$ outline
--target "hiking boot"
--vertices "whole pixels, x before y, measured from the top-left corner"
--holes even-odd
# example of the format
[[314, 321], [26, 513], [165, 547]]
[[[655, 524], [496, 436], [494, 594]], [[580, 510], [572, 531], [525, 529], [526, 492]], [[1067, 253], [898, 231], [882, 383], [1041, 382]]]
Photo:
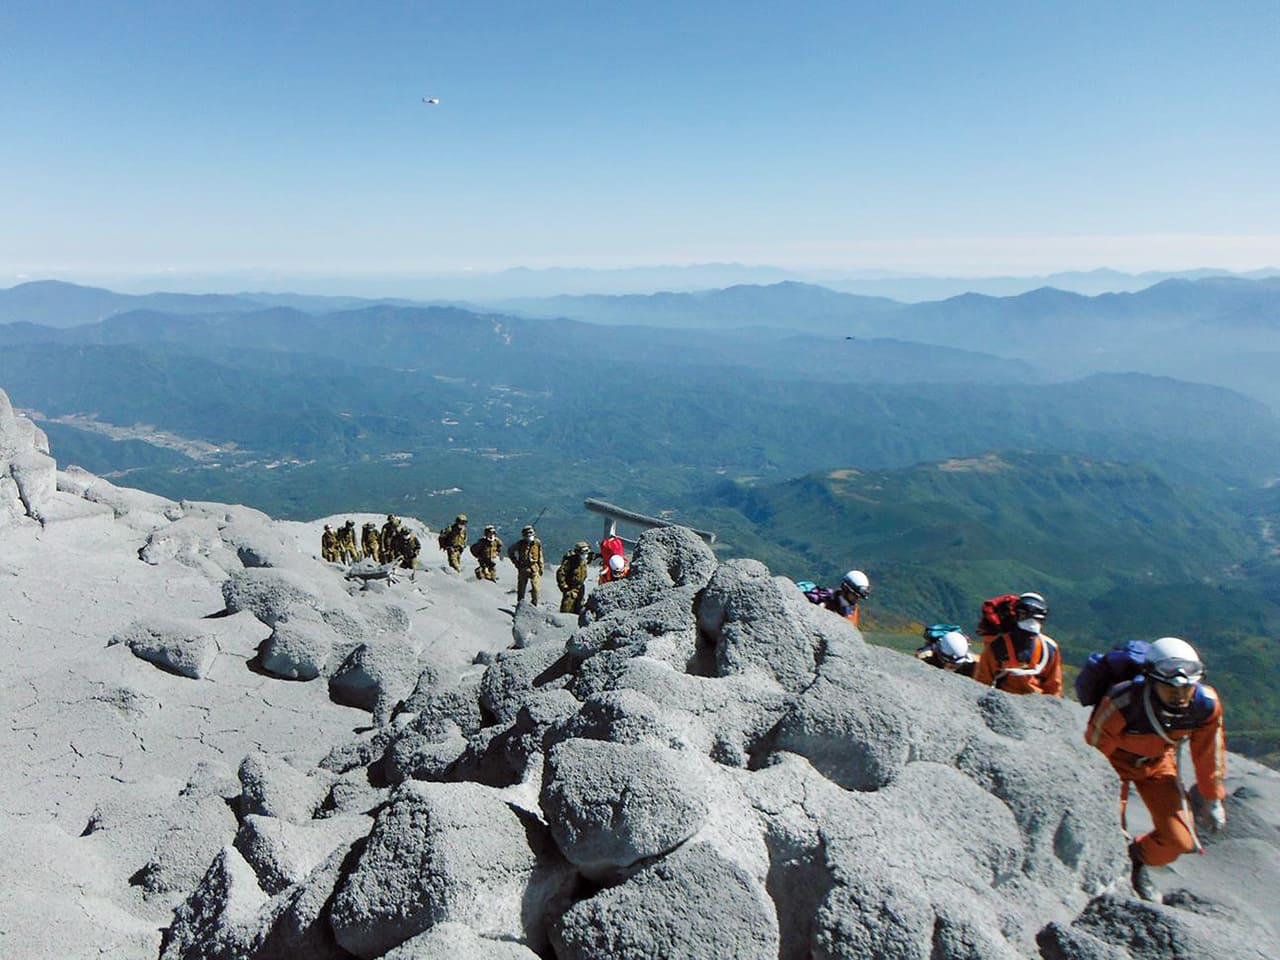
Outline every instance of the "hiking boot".
[[1150, 868], [1142, 859], [1139, 844], [1135, 841], [1129, 845], [1129, 854], [1132, 866], [1131, 871], [1131, 884], [1136, 894], [1144, 900], [1157, 903], [1162, 902], [1161, 895], [1150, 874]]

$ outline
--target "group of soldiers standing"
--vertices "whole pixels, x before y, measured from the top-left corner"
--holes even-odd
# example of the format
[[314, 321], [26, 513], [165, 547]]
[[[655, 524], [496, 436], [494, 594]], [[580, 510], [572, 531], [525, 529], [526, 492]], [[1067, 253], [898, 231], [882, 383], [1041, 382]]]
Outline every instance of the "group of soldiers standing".
[[[605, 569], [600, 579], [602, 583], [625, 576], [624, 568], [623, 543], [613, 530], [601, 544], [601, 554], [593, 553], [586, 541], [578, 541], [573, 549], [564, 555], [557, 570], [556, 580], [562, 594], [560, 612], [580, 613], [585, 598], [589, 564], [594, 559], [605, 559]], [[524, 525], [520, 538], [506, 550], [505, 554], [517, 569], [517, 601], [523, 601], [527, 594], [531, 603], [539, 604], [545, 561], [543, 545], [532, 525]], [[477, 563], [473, 574], [478, 579], [496, 581], [498, 564], [504, 554], [504, 546], [494, 525], [486, 525], [481, 536], [468, 548]], [[459, 513], [450, 526], [441, 531], [438, 537], [439, 546], [446, 552], [449, 565], [461, 574], [463, 553], [468, 547], [467, 516]], [[610, 566], [613, 555], [622, 558]]]
[[[321, 540], [321, 554], [327, 562], [353, 563], [367, 557], [380, 564], [398, 562], [401, 567], [413, 569], [421, 548], [418, 537], [394, 515], [389, 515], [380, 532], [373, 522], [365, 523], [358, 543], [354, 523], [351, 519], [335, 531], [326, 523]], [[602, 561], [601, 583], [623, 578], [629, 573], [623, 542], [612, 528], [600, 544], [600, 553], [594, 552], [586, 541], [579, 541], [562, 559], [556, 573], [556, 581], [562, 595], [560, 612], [580, 613], [585, 599], [590, 562], [597, 559]], [[437, 540], [451, 568], [461, 574], [463, 553], [468, 550], [477, 563], [473, 575], [480, 580], [497, 581], [497, 565], [504, 556], [504, 545], [494, 524], [486, 525], [481, 536], [468, 546], [467, 515], [459, 513], [450, 525], [439, 532]], [[518, 540], [505, 551], [505, 555], [517, 569], [517, 602], [528, 600], [535, 605], [539, 604], [545, 561], [543, 546], [532, 525], [525, 525]]]
[[374, 522], [365, 522], [358, 543], [354, 523], [350, 518], [335, 531], [326, 523], [321, 538], [321, 556], [327, 561], [351, 564], [367, 557], [378, 564], [395, 563], [406, 569], [414, 568], [421, 548], [419, 537], [393, 514], [388, 516], [380, 531]]

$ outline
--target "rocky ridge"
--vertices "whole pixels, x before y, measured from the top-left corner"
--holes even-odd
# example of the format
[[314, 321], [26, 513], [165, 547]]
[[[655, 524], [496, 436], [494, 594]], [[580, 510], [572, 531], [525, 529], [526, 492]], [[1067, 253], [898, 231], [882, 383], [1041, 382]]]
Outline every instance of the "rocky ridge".
[[697, 537], [676, 527], [643, 535], [627, 580], [594, 589], [581, 619], [508, 603], [506, 594], [446, 572], [431, 537], [423, 536], [425, 570], [391, 580], [352, 578], [314, 556], [320, 524], [285, 524], [243, 507], [164, 500], [55, 464], [42, 435], [0, 398], [0, 639], [9, 641], [15, 669], [3, 684], [4, 844], [0, 863], [0, 948], [9, 956], [113, 956], [178, 958], [759, 957], [1093, 958], [1272, 955], [1280, 874], [1280, 777], [1232, 756], [1228, 832], [1161, 874], [1164, 905], [1132, 897], [1111, 769], [1080, 740], [1085, 711], [1066, 700], [1008, 696], [868, 644], [847, 622], [809, 604], [794, 585], [751, 559], [719, 561]]

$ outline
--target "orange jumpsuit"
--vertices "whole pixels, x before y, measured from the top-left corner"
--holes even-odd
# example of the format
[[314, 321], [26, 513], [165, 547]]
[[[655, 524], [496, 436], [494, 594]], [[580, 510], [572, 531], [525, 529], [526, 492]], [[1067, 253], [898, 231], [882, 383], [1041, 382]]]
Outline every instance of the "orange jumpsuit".
[[860, 602], [849, 603], [842, 594], [841, 590], [838, 586], [833, 595], [824, 604], [825, 608], [842, 616], [851, 622], [855, 627], [859, 627], [859, 618]]
[[1188, 738], [1199, 792], [1207, 800], [1225, 799], [1225, 747], [1221, 703], [1214, 688], [1199, 683], [1189, 708], [1175, 712], [1163, 708], [1145, 676], [1114, 686], [1095, 708], [1085, 729], [1085, 740], [1106, 755], [1120, 778], [1135, 785], [1153, 819], [1153, 830], [1137, 839], [1143, 861], [1152, 866], [1162, 866], [1195, 849], [1195, 838], [1183, 808], [1182, 790], [1177, 779], [1176, 744]]
[[[1062, 697], [1062, 665], [1060, 651], [1055, 640], [1044, 634], [1032, 635], [1018, 631], [994, 636], [985, 644], [973, 673], [973, 679], [985, 685], [993, 685], [1006, 692], [1017, 694], [1039, 693]], [[1015, 651], [1016, 656], [1010, 656], [1009, 650]]]

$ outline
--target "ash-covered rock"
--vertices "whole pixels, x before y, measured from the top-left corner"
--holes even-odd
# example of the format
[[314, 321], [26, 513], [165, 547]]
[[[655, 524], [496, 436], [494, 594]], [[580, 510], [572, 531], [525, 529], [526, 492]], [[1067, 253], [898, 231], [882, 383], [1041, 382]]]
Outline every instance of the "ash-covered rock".
[[[512, 647], [460, 680], [392, 652], [377, 670], [372, 646], [348, 665], [366, 708], [375, 704], [375, 728], [337, 746], [311, 775], [259, 755], [242, 765], [239, 831], [174, 918], [165, 956], [318, 957], [739, 957], [784, 958], [927, 957], [933, 960], [1189, 956], [1202, 949], [1229, 957], [1258, 958], [1269, 926], [1231, 905], [1173, 893], [1165, 905], [1144, 905], [1127, 896], [1125, 844], [1117, 826], [1115, 776], [1081, 738], [1083, 710], [1054, 698], [1010, 696], [864, 643], [847, 621], [809, 604], [792, 586], [752, 560], [717, 564], [705, 545], [688, 531], [668, 527], [642, 535], [631, 577], [594, 592], [580, 625], [525, 609]], [[277, 638], [290, 622], [325, 623], [326, 597], [253, 569], [227, 595], [248, 610], [293, 609], [275, 619]], [[1261, 875], [1276, 876], [1274, 823], [1248, 816], [1246, 797], [1234, 797]], [[1246, 941], [1227, 943], [1227, 930], [1247, 931]]]

